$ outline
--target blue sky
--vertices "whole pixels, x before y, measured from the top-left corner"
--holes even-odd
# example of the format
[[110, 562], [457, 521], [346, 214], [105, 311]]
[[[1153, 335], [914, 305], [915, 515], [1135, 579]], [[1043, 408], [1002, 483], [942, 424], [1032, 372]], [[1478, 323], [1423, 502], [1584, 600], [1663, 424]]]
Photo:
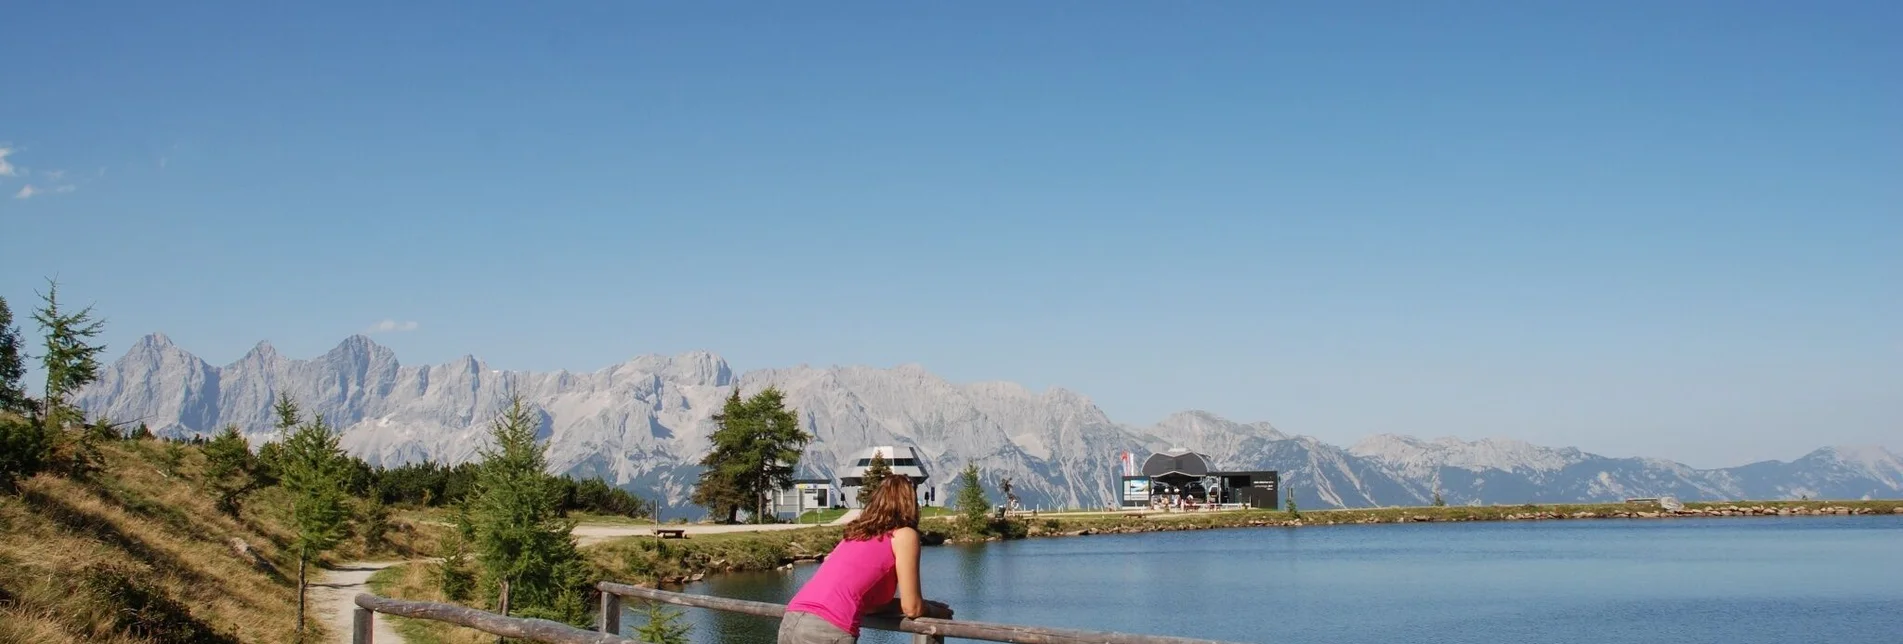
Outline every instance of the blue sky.
[[1704, 467], [1797, 456], [1821, 444], [1903, 444], [1903, 179], [1903, 4], [1874, 2], [1452, 3], [1373, 2], [1315, 8], [1273, 3], [660, 3], [331, 3], [300, 7], [23, 2], [8, 6], [0, 48], [10, 66], [0, 99], [1, 291], [22, 318], [46, 276], [109, 318], [112, 355], [154, 330], [219, 365], [266, 338], [290, 356], [312, 356], [387, 319], [400, 329], [373, 335], [411, 364], [477, 354], [498, 368], [594, 370], [637, 354], [712, 349], [741, 369], [800, 364], [920, 364], [954, 381], [1008, 380], [1085, 392], [1121, 421], [1144, 423], [1193, 407], [1348, 444], [1372, 433], [1512, 437], [1618, 455], [1661, 455]]

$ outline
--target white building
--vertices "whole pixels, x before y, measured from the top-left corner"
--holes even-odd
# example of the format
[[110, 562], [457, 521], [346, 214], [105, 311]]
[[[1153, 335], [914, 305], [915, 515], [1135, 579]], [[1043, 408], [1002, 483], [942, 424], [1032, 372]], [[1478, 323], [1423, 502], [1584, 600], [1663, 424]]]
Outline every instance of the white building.
[[830, 509], [844, 506], [845, 499], [827, 478], [797, 478], [792, 481], [790, 486], [775, 490], [772, 497], [772, 511], [776, 517], [796, 519], [809, 511]]
[[863, 476], [875, 454], [882, 456], [893, 473], [907, 476], [919, 489], [922, 504], [929, 505], [936, 500], [935, 490], [926, 485], [929, 475], [923, 456], [915, 447], [878, 446], [866, 449], [859, 453], [838, 471], [841, 498], [851, 507], [856, 507], [858, 492], [863, 483]]

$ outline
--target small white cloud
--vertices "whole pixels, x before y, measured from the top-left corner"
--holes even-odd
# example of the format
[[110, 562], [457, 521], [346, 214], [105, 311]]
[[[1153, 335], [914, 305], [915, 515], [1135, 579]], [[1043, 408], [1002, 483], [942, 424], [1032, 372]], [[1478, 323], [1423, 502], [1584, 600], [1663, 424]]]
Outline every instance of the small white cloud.
[[55, 170], [51, 171], [47, 171], [42, 174], [48, 181], [59, 181], [63, 179], [66, 173], [62, 170]]
[[368, 332], [375, 333], [402, 332], [413, 331], [419, 328], [419, 323], [415, 321], [398, 321], [391, 319], [386, 319], [377, 323], [370, 328]]
[[15, 199], [28, 199], [42, 192], [33, 185], [29, 184], [22, 187], [14, 196]]
[[0, 146], [0, 176], [18, 176], [16, 167], [10, 164], [5, 158], [14, 153], [14, 148], [6, 146]]
[[74, 192], [76, 190], [76, 186], [72, 185], [61, 185], [55, 188], [55, 192], [61, 194]]

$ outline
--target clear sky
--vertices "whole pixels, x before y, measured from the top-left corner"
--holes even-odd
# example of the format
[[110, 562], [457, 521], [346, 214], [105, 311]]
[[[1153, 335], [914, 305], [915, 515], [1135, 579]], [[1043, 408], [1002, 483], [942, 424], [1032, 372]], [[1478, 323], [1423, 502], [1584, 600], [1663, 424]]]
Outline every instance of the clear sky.
[[154, 330], [219, 365], [266, 338], [290, 356], [314, 357], [352, 333], [371, 331], [412, 365], [475, 354], [499, 368], [594, 370], [639, 354], [711, 349], [740, 369], [808, 364], [922, 365], [954, 381], [1003, 380], [1082, 391], [1122, 422], [1147, 423], [1192, 407], [1347, 444], [1374, 433], [1510, 437], [1615, 455], [1657, 455], [1708, 467], [1796, 457], [1822, 444], [1903, 444], [1903, 38], [1903, 4], [1892, 2], [1362, 2], [1303, 7], [1271, 2], [651, 3], [84, 3], [23, 0], [0, 14], [0, 236], [0, 291], [23, 318], [48, 275], [108, 318], [111, 356]]

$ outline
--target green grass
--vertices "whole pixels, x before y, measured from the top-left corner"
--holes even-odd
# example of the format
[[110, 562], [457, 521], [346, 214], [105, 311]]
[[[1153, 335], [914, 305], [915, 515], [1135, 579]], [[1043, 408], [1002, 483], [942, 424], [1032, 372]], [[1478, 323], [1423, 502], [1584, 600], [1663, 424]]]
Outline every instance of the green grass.
[[[435, 585], [429, 564], [413, 562], [383, 569], [374, 573], [366, 582], [373, 594], [385, 597], [447, 603]], [[414, 619], [378, 614], [376, 620], [390, 620], [393, 629], [410, 644], [492, 644], [497, 641], [496, 636], [471, 629], [434, 621]]]
[[842, 508], [832, 508], [834, 509], [815, 510], [807, 511], [798, 518], [798, 523], [813, 524], [817, 525], [827, 523], [836, 520], [845, 514], [849, 510]]
[[696, 535], [689, 539], [665, 540], [637, 537], [619, 539], [589, 547], [584, 551], [591, 565], [608, 579], [632, 583], [656, 582], [676, 582], [701, 574], [747, 571], [770, 570], [797, 559], [807, 559], [830, 552], [843, 536], [843, 529], [836, 527], [813, 527], [801, 529]]

